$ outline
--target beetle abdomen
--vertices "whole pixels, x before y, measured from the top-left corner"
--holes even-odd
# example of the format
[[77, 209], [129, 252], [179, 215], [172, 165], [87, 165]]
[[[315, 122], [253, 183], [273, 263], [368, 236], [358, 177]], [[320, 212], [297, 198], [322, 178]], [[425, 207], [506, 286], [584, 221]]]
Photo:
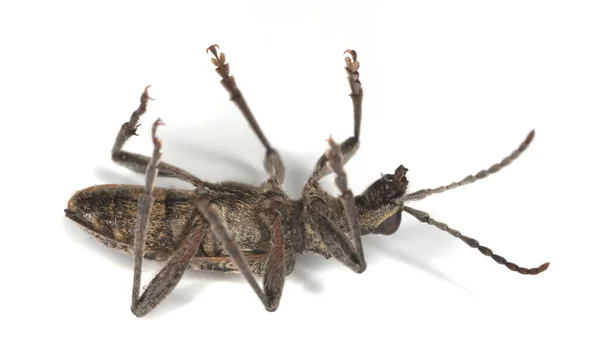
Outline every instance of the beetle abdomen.
[[[74, 194], [67, 204], [69, 209], [65, 210], [67, 217], [73, 220], [99, 240], [110, 247], [126, 252], [131, 253], [134, 238], [138, 199], [144, 192], [144, 188], [140, 186], [122, 185], [101, 185], [87, 188]], [[190, 222], [197, 212], [194, 203], [194, 195], [193, 191], [154, 188], [153, 194], [155, 201], [152, 207], [146, 241], [146, 250], [150, 253], [154, 252], [170, 254], [176, 250], [179, 245]]]
[[[138, 200], [144, 193], [144, 186], [110, 184], [90, 187], [77, 192], [71, 198], [65, 211], [67, 217], [75, 222], [99, 241], [112, 248], [132, 255], [134, 239]], [[204, 236], [196, 255], [200, 257], [226, 256], [222, 242], [214, 237], [206, 221], [200, 216], [194, 201], [196, 195], [194, 191], [159, 188], [153, 189], [154, 202], [151, 210], [144, 251], [146, 258], [164, 261], [174, 252], [192, 229], [198, 230], [198, 222], [206, 225], [199, 227]], [[254, 254], [263, 254], [268, 250], [270, 237], [267, 231], [261, 229], [250, 206], [257, 203], [257, 196], [253, 190], [230, 199], [230, 185], [216, 185], [212, 202], [218, 205], [225, 220], [243, 252]]]

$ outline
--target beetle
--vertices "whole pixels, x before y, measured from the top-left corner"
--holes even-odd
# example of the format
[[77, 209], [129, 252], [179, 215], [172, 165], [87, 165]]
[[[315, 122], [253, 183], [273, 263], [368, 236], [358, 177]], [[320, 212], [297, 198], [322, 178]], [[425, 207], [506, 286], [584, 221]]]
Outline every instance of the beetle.
[[[235, 182], [211, 183], [200, 179], [180, 168], [161, 161], [162, 143], [156, 133], [162, 122], [159, 118], [152, 126], [153, 153], [149, 157], [123, 150], [126, 141], [135, 134], [150, 99], [147, 86], [141, 96], [139, 106], [119, 130], [112, 149], [112, 159], [118, 164], [145, 175], [145, 186], [117, 185], [100, 185], [77, 191], [67, 203], [66, 216], [104, 245], [134, 256], [134, 274], [131, 309], [136, 316], [141, 317], [147, 314], [173, 291], [186, 269], [239, 273], [247, 280], [267, 311], [275, 311], [279, 305], [286, 276], [293, 271], [296, 255], [302, 253], [316, 253], [328, 258], [333, 257], [356, 273], [362, 273], [367, 267], [360, 238], [367, 234], [393, 234], [399, 229], [404, 211], [418, 220], [447, 232], [512, 271], [527, 275], [537, 275], [550, 267], [548, 262], [534, 268], [525, 268], [508, 261], [477, 241], [430, 217], [427, 213], [408, 206], [408, 202], [418, 200], [478, 181], [507, 167], [526, 150], [534, 138], [535, 130], [530, 132], [516, 150], [489, 168], [456, 182], [431, 189], [423, 189], [407, 194], [407, 170], [402, 164], [392, 173], [383, 175], [356, 197], [349, 188], [344, 166], [358, 150], [362, 115], [363, 90], [359, 77], [359, 64], [356, 51], [346, 50], [344, 55], [354, 114], [354, 135], [339, 144], [331, 138], [327, 140], [329, 147], [319, 159], [298, 200], [291, 200], [282, 189], [285, 171], [281, 158], [263, 133], [230, 72], [226, 57], [217, 45], [211, 45], [207, 50], [224, 87], [247, 121], [265, 149], [264, 167], [268, 177], [261, 185], [256, 186]], [[144, 258], [165, 264], [141, 294], [141, 267]], [[191, 183], [195, 190], [169, 189], [154, 187], [156, 176], [176, 178]], [[320, 185], [321, 179], [333, 173], [340, 196], [331, 196]], [[262, 287], [255, 276], [263, 276]]]

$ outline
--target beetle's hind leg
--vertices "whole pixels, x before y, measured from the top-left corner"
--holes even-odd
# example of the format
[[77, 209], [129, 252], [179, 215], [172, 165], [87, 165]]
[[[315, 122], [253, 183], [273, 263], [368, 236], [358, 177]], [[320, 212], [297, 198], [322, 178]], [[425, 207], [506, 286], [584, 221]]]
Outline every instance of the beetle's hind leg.
[[[158, 119], [152, 127], [154, 150], [146, 171], [145, 193], [139, 198], [137, 212], [134, 242], [134, 273], [131, 309], [136, 316], [141, 317], [147, 314], [172, 292], [189, 266], [207, 270], [227, 272], [240, 272], [247, 279], [267, 310], [272, 311], [277, 309], [282, 293], [286, 274], [290, 272], [293, 265], [293, 255], [289, 255], [287, 261], [285, 256], [282, 228], [278, 214], [274, 213], [269, 218], [263, 214], [263, 220], [271, 223], [271, 248], [268, 255], [257, 255], [246, 258], [228, 230], [218, 208], [199, 193], [196, 200], [198, 210], [190, 219], [184, 233], [185, 237], [180, 246], [168, 260], [165, 265], [151, 281], [140, 297], [141, 283], [141, 271], [145, 240], [148, 228], [150, 212], [154, 201], [152, 194], [154, 182], [159, 170], [161, 142], [156, 135], [157, 128], [162, 122]], [[230, 258], [194, 258], [205, 234], [208, 230], [207, 221], [215, 235], [221, 239]], [[263, 273], [265, 283], [261, 289], [252, 273]], [[196, 265], [189, 265], [193, 259]]]
[[[138, 173], [146, 173], [146, 169], [150, 162], [150, 158], [146, 156], [130, 152], [123, 150], [123, 147], [128, 139], [135, 135], [138, 127], [140, 126], [139, 121], [142, 115], [146, 112], [148, 101], [151, 99], [148, 93], [148, 85], [140, 97], [140, 104], [136, 110], [132, 113], [130, 119], [122, 125], [117, 135], [112, 150], [112, 158], [114, 162], [131, 170]], [[177, 167], [166, 163], [160, 162], [158, 165], [159, 172], [157, 176], [177, 178], [191, 183], [196, 186], [201, 186], [203, 182], [189, 173]]]
[[207, 232], [206, 223], [202, 223], [201, 216], [197, 213], [191, 218], [185, 233], [185, 237], [180, 246], [169, 259], [166, 264], [150, 282], [140, 297], [141, 277], [141, 270], [146, 236], [148, 228], [150, 212], [154, 201], [152, 194], [154, 181], [158, 173], [160, 156], [161, 142], [156, 135], [157, 126], [162, 123], [159, 118], [153, 125], [152, 134], [154, 146], [153, 154], [147, 165], [145, 191], [138, 201], [134, 243], [134, 273], [131, 310], [138, 317], [144, 316], [160, 303], [176, 286], [197, 251], [202, 240], [203, 234]]

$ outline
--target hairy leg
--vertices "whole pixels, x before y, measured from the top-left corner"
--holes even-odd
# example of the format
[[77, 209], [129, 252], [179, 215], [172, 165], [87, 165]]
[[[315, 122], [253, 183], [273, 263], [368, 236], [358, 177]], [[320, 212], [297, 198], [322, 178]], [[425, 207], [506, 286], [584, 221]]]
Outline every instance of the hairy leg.
[[251, 111], [235, 81], [234, 77], [230, 75], [229, 68], [229, 63], [226, 62], [226, 58], [224, 53], [219, 51], [219, 45], [212, 45], [206, 49], [211, 52], [214, 57], [210, 59], [216, 67], [216, 71], [222, 78], [221, 83], [230, 95], [230, 99], [235, 103], [265, 148], [266, 152], [264, 163], [265, 170], [274, 181], [281, 186], [285, 176], [285, 169], [278, 152], [273, 148], [264, 134], [257, 121]]
[[150, 213], [154, 200], [152, 193], [155, 179], [157, 175], [160, 157], [161, 142], [156, 135], [157, 126], [163, 123], [159, 119], [153, 124], [152, 135], [154, 146], [154, 150], [147, 167], [146, 176], [145, 192], [139, 199], [138, 204], [134, 242], [134, 272], [131, 309], [136, 316], [141, 317], [147, 314], [159, 304], [175, 287], [180, 280], [190, 261], [195, 254], [202, 240], [204, 230], [198, 214], [190, 220], [185, 238], [178, 250], [174, 253], [157, 275], [151, 281], [140, 297], [141, 277], [141, 271], [146, 235], [148, 227]]
[[254, 276], [253, 271], [247, 259], [242, 252], [238, 244], [227, 227], [218, 207], [203, 199], [199, 200], [199, 209], [209, 223], [213, 234], [222, 240], [224, 248], [228, 255], [235, 263], [237, 267], [237, 271], [243, 275], [265, 307], [266, 311], [274, 311], [278, 308], [282, 293], [285, 280], [286, 270], [286, 258], [294, 257], [291, 255], [286, 256], [284, 245], [282, 228], [279, 217], [276, 213], [270, 220], [271, 226], [271, 247], [264, 268], [264, 276], [262, 289]]
[[[130, 152], [123, 150], [126, 141], [136, 134], [140, 118], [146, 111], [148, 101], [151, 99], [148, 94], [148, 90], [149, 86], [147, 86], [140, 98], [140, 105], [132, 114], [129, 121], [123, 123], [116, 137], [112, 150], [112, 158], [114, 162], [131, 170], [138, 173], [146, 173], [146, 169], [150, 162], [150, 158], [146, 156]], [[191, 183], [196, 186], [201, 186], [203, 182], [189, 173], [172, 165], [161, 162], [157, 165], [159, 171], [158, 176], [165, 177], [171, 177], [180, 179]]]
[[[358, 70], [360, 65], [357, 60], [357, 53], [353, 50], [347, 50], [344, 52], [346, 65], [345, 69], [347, 73], [351, 91], [350, 96], [353, 104], [354, 120], [354, 136], [347, 139], [340, 145], [343, 158], [342, 165], [344, 165], [354, 156], [358, 149], [362, 116], [362, 106], [363, 94], [362, 85], [359, 79], [359, 74]], [[311, 177], [308, 183], [315, 183], [325, 176], [333, 172], [329, 166], [327, 156], [324, 153], [318, 161]]]
[[335, 183], [341, 193], [339, 199], [343, 205], [348, 227], [348, 234], [346, 234], [332, 221], [324, 213], [313, 213], [314, 224], [318, 226], [318, 232], [332, 255], [342, 263], [358, 273], [362, 273], [366, 268], [366, 262], [364, 256], [362, 242], [360, 236], [360, 230], [353, 193], [348, 187], [347, 176], [343, 168], [343, 157], [341, 147], [333, 139], [329, 138], [330, 149], [327, 150], [325, 154], [328, 160], [331, 170], [336, 174]]

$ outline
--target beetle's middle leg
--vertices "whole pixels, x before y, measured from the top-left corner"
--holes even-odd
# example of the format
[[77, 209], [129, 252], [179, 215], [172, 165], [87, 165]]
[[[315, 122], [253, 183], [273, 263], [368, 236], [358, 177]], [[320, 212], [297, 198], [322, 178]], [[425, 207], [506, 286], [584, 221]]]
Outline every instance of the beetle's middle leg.
[[[139, 121], [141, 117], [146, 111], [148, 102], [151, 98], [148, 94], [148, 85], [141, 96], [139, 106], [132, 114], [129, 121], [125, 122], [121, 127], [115, 140], [112, 150], [112, 158], [114, 162], [127, 168], [135, 172], [144, 174], [150, 162], [150, 158], [146, 156], [126, 151], [122, 149], [128, 139], [137, 134], [136, 132], [139, 125]], [[158, 176], [167, 177], [174, 177], [191, 183], [196, 186], [201, 186], [203, 182], [191, 174], [177, 167], [163, 162], [158, 162]]]
[[226, 62], [226, 58], [224, 53], [219, 51], [219, 45], [212, 45], [206, 49], [213, 54], [214, 58], [211, 58], [212, 63], [217, 67], [216, 71], [222, 78], [221, 83], [230, 95], [230, 98], [238, 107], [265, 148], [266, 152], [264, 163], [264, 167], [271, 179], [274, 179], [277, 184], [282, 185], [285, 174], [285, 170], [278, 152], [273, 148], [264, 134], [257, 121], [251, 111], [235, 81], [234, 77], [230, 75], [229, 68], [229, 63]]
[[[345, 165], [355, 154], [359, 147], [359, 141], [362, 116], [362, 108], [363, 94], [362, 85], [359, 79], [359, 64], [356, 51], [352, 50], [347, 50], [343, 53], [345, 54], [346, 70], [351, 90], [350, 96], [352, 100], [354, 120], [354, 135], [341, 143], [342, 165]], [[332, 173], [327, 157], [324, 153], [317, 163], [310, 179], [309, 184], [318, 182], [321, 178]]]
[[238, 244], [229, 231], [218, 207], [204, 198], [199, 198], [198, 202], [200, 211], [209, 223], [213, 234], [222, 240], [225, 251], [235, 264], [236, 268], [231, 268], [231, 271], [235, 270], [243, 275], [263, 304], [266, 310], [271, 312], [277, 310], [281, 298], [286, 275], [292, 270], [294, 254], [286, 254], [284, 243], [282, 227], [279, 215], [276, 212], [271, 215], [263, 215], [265, 222], [269, 223], [271, 230], [271, 246], [265, 261], [262, 265], [263, 282], [263, 286], [261, 287], [254, 275], [258, 270], [249, 263], [249, 258], [244, 255]]

